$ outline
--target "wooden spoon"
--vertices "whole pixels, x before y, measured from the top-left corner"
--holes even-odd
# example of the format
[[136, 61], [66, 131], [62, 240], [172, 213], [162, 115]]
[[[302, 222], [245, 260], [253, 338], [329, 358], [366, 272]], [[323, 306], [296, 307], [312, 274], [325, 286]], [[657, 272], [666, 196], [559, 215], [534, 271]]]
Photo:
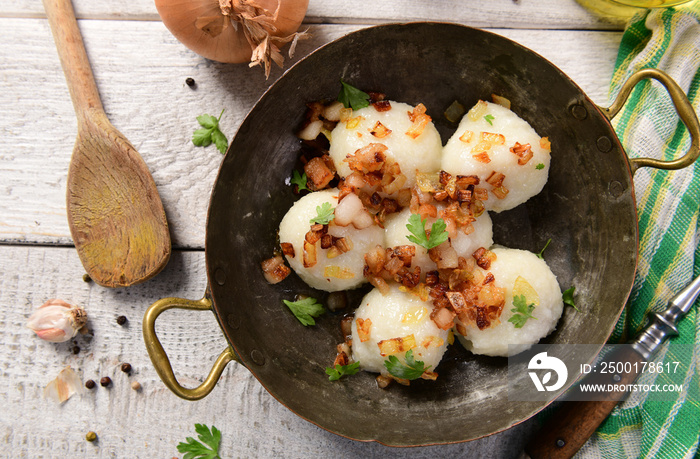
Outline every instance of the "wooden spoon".
[[128, 286], [147, 280], [157, 274], [168, 262], [171, 251], [171, 242], [164, 210], [154, 182], [143, 159], [126, 138], [112, 126], [104, 112], [70, 0], [43, 0], [78, 121], [78, 133], [69, 169], [67, 185], [67, 214], [71, 233], [82, 263], [90, 277], [99, 284], [108, 287]]

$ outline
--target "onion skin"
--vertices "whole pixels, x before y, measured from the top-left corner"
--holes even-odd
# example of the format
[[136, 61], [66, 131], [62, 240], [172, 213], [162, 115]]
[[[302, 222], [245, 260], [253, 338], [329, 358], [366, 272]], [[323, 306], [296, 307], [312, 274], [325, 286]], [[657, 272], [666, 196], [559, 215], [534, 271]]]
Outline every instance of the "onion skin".
[[[222, 13], [218, 0], [155, 0], [156, 7], [164, 24], [173, 35], [183, 44], [191, 50], [205, 58], [225, 63], [242, 63], [251, 61], [252, 48], [243, 31], [244, 27], [239, 22], [235, 28]], [[303, 21], [308, 5], [308, 0], [280, 0], [277, 19], [275, 23], [276, 31], [270, 36], [279, 37], [285, 37], [297, 31]], [[225, 27], [216, 37], [195, 26], [195, 21], [199, 18], [210, 18], [215, 19], [215, 23]], [[256, 0], [255, 4], [274, 14], [278, 4], [277, 0]], [[249, 3], [238, 0], [233, 0], [233, 11], [230, 17], [236, 20], [235, 8], [238, 3]]]

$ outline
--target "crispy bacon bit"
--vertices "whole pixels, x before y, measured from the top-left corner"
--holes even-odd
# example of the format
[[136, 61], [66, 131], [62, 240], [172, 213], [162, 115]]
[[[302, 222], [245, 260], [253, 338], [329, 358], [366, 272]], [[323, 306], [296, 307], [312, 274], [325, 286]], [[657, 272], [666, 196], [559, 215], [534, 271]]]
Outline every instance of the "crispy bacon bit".
[[377, 102], [385, 100], [386, 96], [385, 94], [380, 92], [374, 91], [370, 91], [368, 92], [369, 100], [370, 104], [373, 104]]
[[316, 120], [305, 124], [303, 128], [297, 133], [297, 137], [303, 140], [312, 140], [316, 139], [321, 132], [323, 128], [323, 120]]
[[488, 250], [483, 247], [479, 247], [471, 256], [476, 260], [477, 265], [483, 269], [489, 269], [492, 262], [496, 259], [496, 254]]
[[491, 283], [495, 281], [495, 279], [494, 275], [490, 272], [489, 271], [482, 282], [482, 285], [485, 285]]
[[456, 178], [456, 186], [465, 188], [471, 185], [479, 185], [480, 181], [479, 177], [475, 175], [470, 175], [466, 176], [462, 175], [458, 175]]
[[383, 125], [379, 120], [375, 124], [369, 131], [374, 137], [379, 138], [383, 138], [391, 134], [392, 130]]
[[471, 149], [471, 153], [476, 154], [484, 152], [488, 152], [492, 147], [493, 146], [491, 142], [485, 141], [483, 140], [478, 143]]
[[382, 100], [372, 103], [372, 105], [375, 109], [375, 110], [379, 112], [383, 112], [391, 110], [391, 104], [389, 100]]
[[385, 265], [384, 269], [393, 276], [397, 274], [401, 268], [404, 268], [404, 262], [400, 258], [396, 257], [392, 257]]
[[352, 335], [352, 329], [353, 315], [347, 315], [340, 321], [341, 332], [344, 337], [346, 342]]
[[458, 267], [458, 255], [456, 251], [449, 242], [440, 245], [429, 250], [428, 253], [431, 260], [437, 264], [438, 269], [453, 269]]
[[413, 288], [417, 286], [420, 282], [420, 276], [421, 270], [419, 266], [415, 266], [411, 272], [405, 267], [399, 270], [399, 272], [394, 276], [394, 280], [399, 283], [403, 286], [409, 288]]
[[357, 150], [354, 154], [348, 155], [345, 160], [352, 170], [364, 173], [379, 171], [382, 167], [386, 157], [385, 153], [388, 149], [388, 147], [382, 144], [376, 143], [371, 143], [366, 146]]
[[466, 130], [459, 138], [459, 140], [463, 142], [468, 143], [472, 141], [474, 136], [474, 132], [469, 130]]
[[428, 380], [433, 380], [433, 381], [437, 379], [438, 375], [436, 372], [428, 371], [424, 371], [421, 376], [421, 379]]
[[390, 384], [393, 380], [393, 378], [379, 374], [376, 378], [377, 385], [380, 389], [384, 389], [390, 385]]
[[445, 295], [456, 313], [464, 312], [467, 308], [467, 304], [463, 295], [463, 294], [457, 291], [447, 291]]
[[437, 209], [434, 205], [430, 204], [423, 204], [425, 205], [420, 205], [417, 213], [421, 215], [421, 219], [425, 219], [429, 217], [436, 218], [437, 216]]
[[506, 108], [509, 109], [511, 108], [511, 104], [510, 100], [504, 97], [500, 96], [496, 94], [491, 94], [492, 100], [493, 102]]
[[431, 314], [431, 318], [438, 328], [444, 330], [448, 330], [454, 326], [454, 320], [457, 314], [453, 311], [445, 307], [441, 308], [433, 311], [433, 314]]
[[407, 188], [402, 188], [404, 189], [400, 189], [396, 195], [396, 199], [398, 204], [401, 208], [408, 207], [412, 198], [411, 189]]
[[321, 237], [321, 248], [324, 249], [329, 249], [333, 244], [333, 238], [330, 234], [326, 234]]
[[487, 152], [482, 152], [471, 156], [474, 158], [474, 159], [482, 163], [488, 163], [492, 160], [491, 159]]
[[356, 128], [364, 118], [364, 117], [360, 116], [356, 117], [345, 119], [346, 127], [348, 130]]
[[356, 318], [357, 333], [359, 338], [361, 342], [367, 342], [370, 338], [371, 327], [372, 323], [370, 319]]
[[481, 132], [480, 136], [482, 141], [487, 142], [494, 145], [503, 145], [505, 142], [505, 136], [499, 133]]
[[295, 251], [292, 243], [284, 242], [280, 244], [283, 254], [286, 256], [293, 258], [295, 257]]
[[494, 171], [493, 170], [485, 181], [494, 187], [499, 187], [502, 185], [505, 178], [505, 175], [499, 172]]
[[499, 199], [504, 199], [507, 195], [509, 192], [509, 190], [503, 186], [501, 186], [491, 190], [494, 195]]
[[320, 240], [321, 240], [323, 236], [327, 234], [328, 229], [328, 225], [317, 224], [311, 226], [311, 230], [307, 232], [305, 236], [305, 242], [308, 242], [310, 244], [314, 244]]
[[392, 256], [400, 258], [403, 262], [405, 266], [409, 267], [412, 263], [412, 259], [415, 255], [416, 249], [414, 245], [400, 245], [387, 250], [392, 250]]
[[304, 170], [311, 185], [311, 190], [321, 190], [327, 186], [335, 176], [335, 170], [332, 165], [332, 161], [327, 161], [322, 157], [314, 157], [304, 166]]
[[404, 353], [416, 346], [415, 336], [412, 334], [407, 336], [388, 339], [379, 341], [377, 344], [381, 355], [385, 357], [389, 355], [400, 353]]
[[475, 188], [474, 191], [474, 195], [477, 200], [482, 201], [488, 200], [488, 192], [486, 189], [482, 188]]
[[345, 351], [339, 351], [334, 361], [333, 366], [338, 365], [345, 366], [343, 365], [348, 365], [350, 362], [348, 355]]
[[430, 271], [426, 273], [426, 284], [431, 287], [437, 285], [439, 281], [439, 275], [438, 271]]
[[427, 125], [431, 120], [430, 116], [426, 114], [426, 107], [421, 103], [415, 107], [413, 111], [408, 113], [409, 118], [412, 123], [412, 125], [406, 133], [410, 137], [414, 139], [421, 135], [423, 131]]
[[518, 165], [525, 165], [533, 157], [533, 153], [531, 149], [531, 145], [529, 143], [525, 144], [521, 144], [517, 141], [514, 146], [510, 148], [511, 152], [518, 156]]
[[484, 115], [488, 108], [488, 106], [486, 102], [480, 99], [475, 106], [471, 108], [467, 114], [469, 120], [475, 122], [477, 121]]
[[286, 278], [291, 272], [290, 268], [285, 265], [282, 256], [278, 255], [274, 257], [263, 261], [261, 265], [265, 279], [271, 284], [275, 284], [280, 282]]
[[378, 276], [371, 276], [365, 275], [369, 283], [378, 289], [382, 295], [386, 295], [390, 290], [389, 284], [382, 278]]
[[385, 263], [385, 251], [382, 246], [378, 245], [367, 253], [366, 253], [364, 257], [366, 266], [364, 267], [367, 271], [366, 275], [368, 274], [376, 276], [381, 272], [384, 267]]
[[549, 151], [550, 149], [551, 151], [551, 144], [549, 139], [547, 138], [549, 137], [543, 137], [541, 138], [540, 139], [540, 146], [541, 148]]
[[313, 267], [317, 262], [317, 252], [315, 244], [304, 241], [302, 258], [304, 267], [307, 268]]

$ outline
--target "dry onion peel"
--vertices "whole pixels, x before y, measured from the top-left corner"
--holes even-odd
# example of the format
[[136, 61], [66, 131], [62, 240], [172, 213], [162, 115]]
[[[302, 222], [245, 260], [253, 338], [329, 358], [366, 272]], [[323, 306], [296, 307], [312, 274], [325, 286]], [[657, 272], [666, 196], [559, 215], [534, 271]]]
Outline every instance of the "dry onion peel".
[[156, 7], [164, 24], [179, 41], [196, 53], [208, 59], [226, 63], [237, 63], [250, 62], [250, 66], [263, 65], [267, 79], [272, 61], [281, 67], [284, 59], [279, 48], [291, 41], [289, 55], [292, 56], [298, 40], [309, 37], [307, 32], [297, 32], [305, 16], [309, 0], [155, 0]]

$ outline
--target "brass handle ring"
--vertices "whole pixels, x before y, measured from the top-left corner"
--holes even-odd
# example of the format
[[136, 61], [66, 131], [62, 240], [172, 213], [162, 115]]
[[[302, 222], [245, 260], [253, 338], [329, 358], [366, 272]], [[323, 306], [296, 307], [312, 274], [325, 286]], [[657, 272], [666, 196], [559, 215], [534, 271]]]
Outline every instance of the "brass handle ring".
[[616, 99], [609, 108], [599, 107], [604, 115], [610, 120], [621, 110], [635, 86], [643, 79], [654, 79], [660, 82], [666, 89], [680, 118], [690, 133], [692, 143], [687, 152], [680, 158], [669, 161], [664, 161], [651, 158], [629, 158], [632, 173], [642, 167], [652, 167], [660, 169], [673, 170], [684, 168], [694, 163], [700, 154], [700, 124], [694, 109], [683, 90], [669, 75], [659, 69], [647, 68], [634, 73], [622, 86]]
[[143, 334], [147, 351], [152, 362], [158, 374], [165, 385], [178, 396], [187, 400], [199, 400], [208, 395], [213, 389], [227, 364], [233, 360], [238, 361], [238, 357], [229, 345], [218, 357], [204, 382], [200, 386], [191, 389], [181, 386], [175, 376], [168, 357], [155, 332], [155, 321], [162, 312], [172, 308], [192, 310], [212, 310], [212, 301], [206, 296], [200, 300], [191, 300], [176, 298], [164, 298], [153, 303], [146, 311], [143, 321]]

